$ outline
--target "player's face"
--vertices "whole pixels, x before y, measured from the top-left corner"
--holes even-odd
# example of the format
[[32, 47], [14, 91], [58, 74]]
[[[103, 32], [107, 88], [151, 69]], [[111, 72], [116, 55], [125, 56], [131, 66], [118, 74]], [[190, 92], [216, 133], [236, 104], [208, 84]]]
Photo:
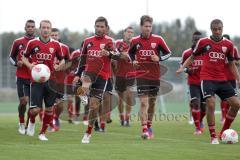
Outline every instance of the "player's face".
[[99, 36], [103, 36], [106, 32], [107, 31], [107, 27], [105, 23], [106, 22], [97, 22], [95, 25], [95, 34]]
[[223, 25], [220, 23], [216, 24], [212, 24], [211, 28], [212, 34], [213, 37], [219, 40], [222, 38], [223, 29]]
[[28, 23], [30, 22], [26, 23], [25, 27], [26, 35], [29, 36], [33, 36], [35, 32], [36, 27], [35, 29], [35, 23]]
[[41, 24], [40, 31], [40, 35], [44, 38], [49, 38], [51, 34], [51, 28], [52, 30], [51, 25], [50, 23], [42, 22]]
[[127, 41], [131, 40], [134, 35], [134, 30], [132, 29], [127, 29], [124, 33], [124, 39], [129, 40]]
[[152, 30], [152, 23], [151, 23], [147, 21], [145, 22], [144, 23], [141, 27], [141, 32], [143, 36], [147, 37], [151, 34]]
[[60, 37], [60, 36], [59, 32], [51, 32], [51, 38], [57, 41], [59, 41]]

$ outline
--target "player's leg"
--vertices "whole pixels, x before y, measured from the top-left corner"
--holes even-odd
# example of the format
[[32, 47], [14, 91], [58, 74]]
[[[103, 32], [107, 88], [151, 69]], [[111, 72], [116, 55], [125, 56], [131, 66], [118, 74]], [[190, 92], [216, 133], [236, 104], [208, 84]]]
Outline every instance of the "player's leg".
[[52, 90], [49, 86], [48, 82], [44, 82], [46, 83], [43, 83], [44, 87], [44, 98], [45, 108], [43, 120], [42, 124], [38, 138], [40, 139], [38, 140], [46, 141], [48, 140], [46, 136], [45, 135], [46, 132], [49, 125], [52, 123], [53, 119], [53, 108], [56, 98], [56, 92]]
[[132, 107], [133, 103], [132, 105], [133, 101], [132, 103], [133, 99], [133, 94], [131, 90], [130, 91], [130, 87], [127, 87], [126, 94], [126, 109], [125, 113], [126, 111], [125, 116], [126, 126], [130, 126], [130, 119]]
[[195, 130], [194, 134], [196, 135], [200, 135], [202, 133], [200, 127], [200, 116], [201, 118], [200, 111], [200, 105], [201, 93], [200, 86], [195, 85], [191, 85], [189, 86], [190, 88], [190, 93], [191, 99], [190, 103], [192, 114], [192, 115], [194, 122], [195, 126]]
[[147, 139], [148, 137], [148, 129], [147, 125], [148, 115], [148, 109], [149, 105], [148, 100], [148, 95], [146, 95], [142, 94], [144, 95], [139, 95], [140, 103], [140, 110], [139, 112], [141, 121], [142, 129], [142, 137], [143, 139]]
[[43, 84], [39, 83], [34, 83], [34, 82], [30, 84], [30, 106], [28, 114], [29, 114], [29, 120], [27, 130], [27, 135], [32, 136], [34, 135], [35, 131], [35, 119], [39, 112], [42, 107], [43, 95], [44, 91], [43, 93], [44, 88]]
[[224, 123], [228, 109], [229, 109], [229, 105], [227, 101], [226, 100], [222, 100], [220, 105], [221, 109], [221, 123], [224, 124]]
[[19, 126], [18, 130], [20, 134], [25, 134], [25, 117], [26, 107], [29, 100], [29, 91], [30, 89], [29, 84], [30, 86], [29, 82], [27, 85], [26, 81], [29, 81], [21, 78], [17, 78], [17, 91], [19, 99], [18, 111], [19, 121]]
[[86, 131], [82, 139], [82, 143], [89, 143], [92, 132], [93, 127], [96, 119], [97, 119], [99, 111], [99, 109], [102, 99], [103, 101], [103, 97], [107, 84], [107, 80], [105, 80], [100, 77], [98, 77], [95, 82], [91, 85], [90, 95], [89, 106], [88, 119], [88, 123], [89, 123]]
[[120, 122], [121, 126], [124, 126], [125, 117], [124, 116], [124, 107], [125, 97], [125, 93], [126, 87], [124, 79], [121, 77], [116, 77], [115, 90], [117, 91], [118, 95], [118, 107]]
[[149, 139], [152, 139], [153, 137], [152, 123], [155, 113], [156, 102], [157, 96], [155, 95], [156, 96], [150, 95], [148, 101], [149, 101], [148, 104], [149, 102], [148, 115], [148, 119], [147, 124], [149, 136]]
[[205, 97], [206, 103], [206, 116], [209, 130], [211, 139], [211, 144], [219, 144], [216, 134], [215, 127], [215, 100], [216, 102], [215, 95], [217, 85], [215, 81], [211, 81], [203, 80], [201, 83], [201, 88], [203, 96], [204, 99]]
[[240, 102], [237, 96], [236, 83], [235, 81], [231, 81], [233, 82], [224, 83], [226, 84], [222, 85], [221, 91], [222, 91], [221, 97], [222, 99], [226, 99], [230, 107], [226, 115], [225, 121], [223, 125], [222, 129], [220, 133], [220, 135], [227, 129], [229, 129], [232, 123], [236, 117], [240, 106]]

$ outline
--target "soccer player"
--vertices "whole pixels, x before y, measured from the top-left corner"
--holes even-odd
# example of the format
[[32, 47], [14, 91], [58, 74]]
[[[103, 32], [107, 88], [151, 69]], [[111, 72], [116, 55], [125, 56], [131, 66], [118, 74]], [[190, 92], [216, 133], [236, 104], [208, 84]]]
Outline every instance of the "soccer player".
[[[110, 68], [111, 64], [111, 59], [119, 58], [117, 54], [116, 56], [113, 43], [113, 39], [106, 35], [106, 31], [108, 24], [107, 18], [102, 17], [98, 17], [95, 22], [95, 35], [86, 39], [85, 40], [83, 46], [81, 50], [81, 57], [78, 69], [77, 75], [74, 80], [74, 82], [77, 82], [81, 76], [82, 86], [78, 91], [81, 95], [86, 95], [90, 88], [89, 110], [88, 117], [89, 123], [86, 131], [82, 139], [82, 143], [89, 143], [92, 132], [92, 129], [99, 110], [99, 107], [103, 98], [103, 95], [105, 91], [108, 79], [109, 79], [111, 72]], [[82, 77], [82, 71], [84, 71], [84, 75]]]
[[[226, 60], [226, 64], [224, 68], [225, 75], [227, 79], [230, 83], [234, 89], [236, 91], [237, 91], [236, 80], [234, 76], [229, 68], [228, 60], [227, 62]], [[229, 108], [229, 105], [227, 101], [226, 100], [222, 100], [224, 101], [221, 101], [221, 113], [222, 111], [221, 123], [223, 124], [225, 120], [227, 112]], [[239, 56], [238, 50], [235, 45], [234, 50], [234, 52], [233, 57], [235, 62], [237, 62], [238, 61], [240, 57]], [[226, 34], [225, 34], [222, 36], [230, 40], [230, 36]]]
[[[54, 125], [51, 124], [51, 128], [50, 126], [49, 129], [51, 131], [58, 131], [60, 128], [60, 122], [59, 117], [62, 112], [63, 112], [64, 106], [64, 95], [59, 93], [57, 93], [56, 96], [56, 106], [54, 108], [54, 112], [53, 117], [54, 115]], [[70, 58], [70, 52], [69, 47], [65, 44], [62, 43], [60, 37], [60, 33], [59, 29], [55, 28], [52, 28], [51, 34], [51, 38], [59, 42], [61, 47], [64, 59], [65, 60], [69, 60]], [[65, 72], [63, 71], [61, 71], [57, 73], [55, 78], [62, 84], [66, 83], [65, 82]], [[54, 63], [58, 65], [59, 63], [58, 59], [57, 61], [56, 59]]]
[[134, 66], [136, 67], [136, 71], [143, 71], [146, 73], [136, 77], [137, 86], [137, 90], [140, 101], [140, 109], [139, 113], [141, 118], [142, 130], [142, 139], [149, 139], [153, 138], [152, 125], [152, 119], [153, 119], [156, 100], [159, 91], [160, 83], [160, 66], [159, 61], [164, 61], [170, 57], [171, 53], [168, 47], [162, 37], [154, 34], [152, 34], [152, 25], [153, 21], [152, 17], [148, 16], [149, 15], [145, 15], [141, 17], [140, 22], [141, 35], [138, 36], [132, 39], [130, 46], [129, 53]]
[[30, 73], [28, 69], [23, 63], [21, 59], [23, 52], [26, 48], [27, 44], [30, 40], [34, 39], [35, 35], [35, 30], [36, 30], [35, 26], [35, 22], [32, 20], [27, 20], [25, 24], [25, 34], [22, 38], [17, 39], [13, 42], [9, 57], [11, 64], [17, 67], [16, 72], [17, 82], [16, 80], [17, 87], [17, 91], [19, 99], [18, 111], [19, 117], [19, 125], [18, 132], [21, 134], [25, 134], [25, 118], [26, 106], [29, 101], [30, 87], [30, 77], [31, 77]]
[[[29, 42], [24, 52], [24, 56], [22, 58], [23, 63], [31, 70], [35, 64], [44, 64], [48, 66], [51, 72], [55, 70], [59, 70], [64, 63], [63, 55], [60, 43], [50, 38], [52, 26], [51, 22], [48, 20], [42, 20], [40, 23], [40, 37], [34, 39]], [[43, 99], [45, 104], [45, 108], [43, 120], [39, 136], [38, 135], [39, 140], [46, 141], [48, 140], [45, 134], [49, 124], [51, 123], [53, 114], [53, 110], [52, 108], [55, 102], [56, 96], [55, 92], [49, 86], [48, 81], [44, 83], [39, 83], [32, 81], [31, 84], [30, 103], [30, 107], [29, 116], [30, 118], [27, 130], [27, 135], [33, 136], [35, 131], [35, 118], [39, 112], [42, 105]], [[54, 64], [54, 59], [56, 58], [60, 61], [59, 65]], [[50, 76], [50, 81], [52, 78]]]
[[[125, 28], [123, 34], [123, 39], [117, 40], [116, 43], [116, 47], [119, 53], [125, 56], [117, 61], [116, 70], [115, 76], [116, 76], [115, 90], [117, 91], [119, 97], [118, 102], [118, 111], [119, 109], [120, 122], [121, 126], [130, 126], [129, 121], [131, 112], [132, 102], [132, 92], [130, 91], [130, 87], [134, 85], [134, 79], [127, 78], [127, 74], [128, 72], [132, 72], [134, 69], [129, 58], [128, 52], [131, 40], [134, 35], [134, 31], [132, 27], [128, 26], [130, 27]], [[124, 101], [127, 104], [124, 108]], [[124, 114], [124, 110], [125, 108], [125, 113]]]
[[[205, 103], [203, 100], [203, 98], [200, 85], [200, 74], [201, 66], [203, 62], [202, 60], [202, 56], [199, 56], [195, 58], [193, 63], [187, 68], [185, 68], [185, 73], [187, 73], [188, 82], [190, 94], [191, 99], [190, 102], [191, 111], [194, 122], [196, 128], [194, 133], [195, 135], [199, 135], [203, 133], [202, 132], [201, 127], [203, 127], [202, 120], [205, 115]], [[191, 56], [196, 45], [196, 44], [201, 37], [202, 39], [202, 35], [201, 32], [197, 31], [193, 33], [192, 40], [192, 47], [184, 51], [182, 55], [182, 59], [181, 64], [183, 64], [187, 59], [187, 58]]]
[[211, 144], [219, 144], [215, 129], [215, 117], [214, 113], [215, 109], [215, 94], [219, 96], [222, 100], [226, 99], [231, 107], [228, 112], [222, 129], [219, 135], [220, 137], [224, 130], [228, 129], [237, 115], [240, 106], [240, 102], [236, 96], [236, 94], [233, 88], [226, 78], [224, 71], [225, 61], [228, 60], [229, 64], [229, 68], [233, 74], [239, 85], [240, 79], [239, 74], [234, 62], [233, 61], [233, 57], [234, 47], [232, 42], [222, 36], [223, 29], [223, 25], [222, 21], [218, 19], [214, 19], [211, 23], [210, 26], [212, 34], [210, 37], [203, 38], [199, 40], [192, 54], [179, 69], [176, 73], [178, 74], [184, 71], [184, 69], [188, 66], [193, 62], [194, 58], [202, 54], [203, 56], [203, 64], [201, 68], [200, 76], [201, 82], [201, 89], [204, 97], [206, 101], [207, 116], [207, 120], [209, 128], [211, 139]]

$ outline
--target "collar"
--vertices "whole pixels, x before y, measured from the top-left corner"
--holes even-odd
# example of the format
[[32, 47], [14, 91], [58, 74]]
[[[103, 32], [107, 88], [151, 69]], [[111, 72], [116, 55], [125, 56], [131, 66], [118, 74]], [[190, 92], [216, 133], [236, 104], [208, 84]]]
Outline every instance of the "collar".
[[143, 40], [144, 39], [148, 40], [149, 39], [152, 37], [152, 33], [150, 33], [149, 37], [144, 37], [141, 33], [140, 36]]

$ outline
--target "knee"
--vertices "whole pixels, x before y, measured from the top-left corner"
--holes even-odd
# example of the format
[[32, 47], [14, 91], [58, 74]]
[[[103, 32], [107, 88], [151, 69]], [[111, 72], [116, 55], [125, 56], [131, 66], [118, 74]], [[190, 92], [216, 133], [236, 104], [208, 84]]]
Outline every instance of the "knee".
[[200, 103], [199, 99], [196, 99], [192, 100], [190, 104], [191, 104], [191, 108], [196, 109], [196, 110], [200, 108]]
[[20, 105], [22, 106], [26, 106], [28, 102], [28, 98], [23, 98], [21, 99], [20, 100]]

